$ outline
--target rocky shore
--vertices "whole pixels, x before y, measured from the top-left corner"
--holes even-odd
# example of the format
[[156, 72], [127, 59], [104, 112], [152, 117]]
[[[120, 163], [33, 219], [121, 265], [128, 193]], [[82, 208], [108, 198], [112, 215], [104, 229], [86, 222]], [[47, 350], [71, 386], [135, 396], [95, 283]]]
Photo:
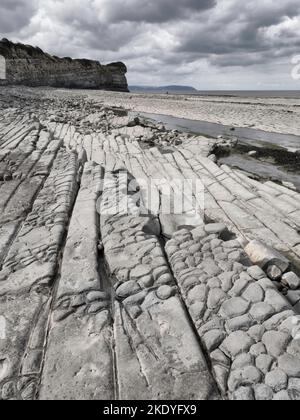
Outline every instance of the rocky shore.
[[[97, 61], [82, 59], [73, 59], [68, 57], [62, 58], [50, 55], [39, 48], [21, 44], [19, 43], [15, 44], [6, 39], [0, 40], [0, 53], [1, 63], [0, 86], [5, 85], [19, 85], [36, 87], [41, 86], [46, 86], [66, 88], [99, 89], [128, 92], [128, 86], [126, 77], [127, 69], [124, 63], [118, 62], [106, 65], [102, 65]], [[3, 81], [1, 76], [4, 73]]]
[[163, 125], [128, 115], [121, 102], [128, 101], [128, 95], [102, 94], [46, 89], [2, 87], [0, 94], [0, 400], [116, 399], [257, 400], [300, 400], [300, 194], [295, 190], [271, 181], [261, 182], [217, 161], [217, 150], [232, 147], [229, 140], [210, 138], [166, 130]]

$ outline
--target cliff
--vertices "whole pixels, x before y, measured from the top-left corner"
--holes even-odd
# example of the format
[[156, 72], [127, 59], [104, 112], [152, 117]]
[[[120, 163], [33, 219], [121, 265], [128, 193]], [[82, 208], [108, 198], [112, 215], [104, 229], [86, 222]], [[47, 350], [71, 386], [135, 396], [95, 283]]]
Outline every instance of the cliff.
[[128, 86], [126, 76], [127, 69], [124, 63], [119, 62], [106, 65], [102, 65], [97, 61], [82, 59], [61, 58], [47, 54], [39, 48], [21, 44], [15, 44], [5, 39], [0, 41], [0, 56], [4, 57], [6, 74], [5, 80], [0, 81], [0, 85], [23, 85], [35, 87], [36, 86], [46, 86], [68, 88], [101, 89], [124, 91], [128, 91]]

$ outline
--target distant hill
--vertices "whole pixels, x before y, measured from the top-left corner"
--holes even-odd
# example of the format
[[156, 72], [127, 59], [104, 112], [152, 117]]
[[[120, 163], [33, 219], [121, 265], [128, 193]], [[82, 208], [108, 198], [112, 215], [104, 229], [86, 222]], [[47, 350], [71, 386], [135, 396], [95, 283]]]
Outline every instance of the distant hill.
[[194, 87], [188, 86], [175, 85], [172, 85], [168, 86], [129, 86], [129, 90], [132, 92], [137, 92], [158, 93], [167, 93], [165, 92], [172, 93], [194, 93], [199, 92]]

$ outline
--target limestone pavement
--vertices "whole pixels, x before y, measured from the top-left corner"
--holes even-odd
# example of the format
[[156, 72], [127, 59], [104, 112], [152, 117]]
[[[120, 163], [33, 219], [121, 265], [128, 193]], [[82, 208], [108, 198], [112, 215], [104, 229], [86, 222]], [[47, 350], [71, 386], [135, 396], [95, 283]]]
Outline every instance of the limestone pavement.
[[213, 155], [216, 147], [229, 147], [228, 141], [185, 135], [140, 118], [128, 116], [125, 109], [106, 106], [88, 95], [74, 92], [15, 88], [1, 89], [0, 101], [0, 400], [114, 399], [259, 400], [300, 400], [300, 281], [297, 273], [300, 262], [300, 194], [274, 182], [258, 182], [231, 168], [218, 165]]

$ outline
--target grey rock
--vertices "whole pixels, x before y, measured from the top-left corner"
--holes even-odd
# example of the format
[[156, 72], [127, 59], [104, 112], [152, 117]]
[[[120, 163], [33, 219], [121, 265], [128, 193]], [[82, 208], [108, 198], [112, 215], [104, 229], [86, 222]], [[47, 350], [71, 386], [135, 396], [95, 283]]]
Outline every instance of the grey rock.
[[87, 294], [87, 301], [90, 302], [96, 301], [99, 300], [107, 300], [108, 298], [108, 294], [106, 292], [96, 291], [92, 291]]
[[246, 290], [244, 291], [242, 296], [247, 300], [253, 303], [255, 303], [262, 302], [264, 299], [264, 292], [262, 288], [257, 284], [253, 283], [254, 284], [250, 284]]
[[188, 298], [189, 302], [193, 303], [197, 301], [205, 302], [207, 298], [209, 291], [208, 287], [205, 285], [199, 285], [195, 287], [188, 293]]
[[263, 336], [266, 331], [264, 327], [261, 325], [256, 325], [252, 327], [248, 330], [248, 333], [257, 343], [261, 341]]
[[289, 273], [285, 273], [282, 277], [282, 280], [283, 284], [287, 285], [290, 289], [295, 290], [299, 289], [300, 287], [300, 279], [296, 274], [292, 272], [287, 272]]
[[203, 336], [203, 340], [206, 347], [209, 352], [213, 352], [214, 350], [218, 348], [223, 341], [225, 337], [225, 333], [223, 331], [219, 330], [213, 330], [208, 332]]
[[300, 378], [300, 359], [291, 355], [286, 354], [282, 356], [281, 356], [278, 361], [278, 367], [288, 375], [289, 377]]
[[131, 269], [130, 275], [131, 279], [136, 280], [148, 275], [151, 274], [151, 267], [149, 266], [143, 265], [139, 265], [132, 270]]
[[189, 310], [193, 318], [197, 320], [200, 318], [202, 318], [206, 310], [206, 305], [202, 302], [196, 302], [191, 305], [190, 304]]
[[261, 322], [265, 321], [266, 320], [272, 316], [275, 312], [275, 311], [272, 306], [267, 303], [263, 302], [254, 304], [250, 310], [250, 314], [256, 321]]
[[132, 295], [137, 293], [141, 290], [139, 285], [138, 285], [136, 281], [135, 281], [132, 280], [125, 283], [118, 287], [116, 294], [119, 298], [123, 298], [124, 299]]
[[231, 364], [229, 359], [220, 349], [216, 349], [218, 350], [213, 351], [210, 355], [211, 360], [214, 365], [217, 364], [219, 364], [223, 366], [230, 367], [230, 363]]
[[273, 395], [274, 395], [272, 388], [269, 387], [269, 386], [262, 384], [260, 384], [255, 387], [255, 400], [260, 401], [269, 401], [273, 399]]
[[265, 277], [265, 272], [258, 266], [252, 266], [247, 269], [248, 274], [255, 280], [257, 280], [261, 279]]
[[221, 346], [221, 350], [226, 354], [230, 355], [231, 357], [235, 357], [240, 354], [249, 351], [250, 347], [254, 344], [253, 340], [244, 332], [240, 331], [239, 332], [235, 332], [230, 334], [224, 341]]
[[270, 265], [267, 269], [267, 274], [270, 279], [275, 281], [280, 279], [282, 275], [282, 270], [278, 267], [275, 265]]
[[207, 306], [208, 308], [213, 310], [218, 308], [227, 297], [227, 296], [223, 290], [214, 288], [209, 291], [207, 302]]
[[249, 329], [254, 323], [253, 319], [247, 314], [242, 316], [234, 318], [231, 319], [226, 322], [226, 329], [231, 332], [238, 331], [248, 331]]
[[274, 392], [277, 393], [287, 388], [288, 381], [288, 377], [284, 372], [279, 369], [276, 369], [266, 374], [265, 381], [266, 385], [273, 389]]
[[280, 392], [274, 395], [273, 400], [280, 401], [289, 401], [290, 399], [290, 397], [287, 391], [280, 391]]
[[253, 365], [253, 361], [254, 359], [252, 355], [248, 353], [244, 353], [239, 355], [233, 360], [231, 368], [234, 370], [240, 369], [245, 367]]
[[225, 318], [233, 318], [244, 315], [248, 310], [250, 306], [250, 303], [243, 299], [239, 297], [237, 297], [228, 300], [222, 304], [221, 311], [224, 314]]
[[269, 354], [274, 357], [278, 357], [284, 353], [291, 338], [289, 335], [282, 332], [272, 331], [270, 331], [265, 333], [262, 339], [262, 341], [266, 347], [268, 354]]
[[108, 309], [109, 305], [109, 303], [110, 302], [105, 301], [101, 302], [95, 302], [90, 305], [88, 309], [88, 313], [90, 314], [94, 314], [106, 309]]
[[241, 401], [251, 401], [255, 399], [253, 389], [250, 387], [241, 387], [233, 393], [231, 398], [232, 400]]
[[215, 223], [213, 224], [206, 224], [204, 228], [205, 232], [209, 235], [214, 234], [220, 234], [227, 230], [226, 226], [224, 224], [220, 223]]
[[289, 381], [288, 388], [288, 393], [291, 400], [295, 401], [299, 401], [300, 399], [300, 379], [295, 378], [291, 378]]
[[287, 299], [292, 306], [295, 306], [300, 300], [300, 291], [298, 290], [289, 290], [286, 296]]
[[286, 272], [290, 264], [289, 260], [277, 251], [261, 242], [257, 240], [252, 240], [245, 248], [245, 250], [253, 264], [257, 265], [262, 268], [266, 268], [273, 265], [277, 266], [281, 270], [281, 274], [282, 273]]
[[270, 371], [271, 368], [274, 360], [270, 355], [264, 354], [260, 354], [256, 359], [256, 366], [261, 372], [265, 374]]
[[262, 376], [260, 371], [256, 368], [252, 366], [249, 366], [244, 368], [231, 372], [228, 382], [228, 387], [231, 392], [235, 392], [234, 391], [241, 386], [252, 386], [257, 384], [260, 383]]
[[267, 353], [266, 348], [262, 343], [256, 343], [258, 344], [254, 344], [250, 349], [250, 354], [251, 354], [256, 357], [257, 357], [262, 354], [266, 354]]
[[163, 285], [165, 286], [161, 286], [157, 291], [157, 295], [161, 300], [165, 300], [170, 298], [173, 294], [174, 296], [174, 289], [171, 287], [167, 285]]

